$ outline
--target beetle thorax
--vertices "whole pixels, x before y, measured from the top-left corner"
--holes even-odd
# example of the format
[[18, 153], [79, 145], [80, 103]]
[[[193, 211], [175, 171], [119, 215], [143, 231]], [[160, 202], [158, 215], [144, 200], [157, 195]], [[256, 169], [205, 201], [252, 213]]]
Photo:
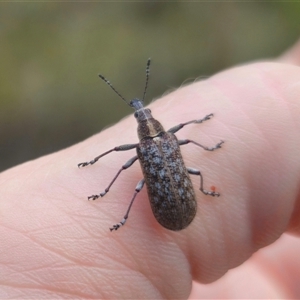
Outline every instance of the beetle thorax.
[[[144, 109], [143, 108], [144, 112], [139, 112], [139, 116], [141, 116], [141, 118], [137, 117], [138, 127], [137, 132], [138, 130], [138, 134], [139, 140], [141, 140], [148, 137], [153, 138], [157, 136], [161, 133], [165, 131], [162, 125], [157, 120], [153, 118], [149, 109]], [[143, 118], [146, 116], [147, 114], [147, 118]]]
[[129, 105], [135, 109], [135, 111], [134, 115], [138, 123], [138, 136], [140, 140], [141, 140], [148, 137], [149, 138], [153, 138], [159, 135], [160, 133], [165, 131], [161, 124], [156, 120], [152, 117], [151, 110], [148, 108], [144, 108], [143, 103], [144, 102], [138, 99], [132, 99]]

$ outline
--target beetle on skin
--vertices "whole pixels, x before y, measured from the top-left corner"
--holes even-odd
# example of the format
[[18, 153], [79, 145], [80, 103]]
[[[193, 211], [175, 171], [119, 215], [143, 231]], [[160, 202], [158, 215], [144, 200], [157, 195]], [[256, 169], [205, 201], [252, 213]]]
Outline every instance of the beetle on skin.
[[146, 83], [142, 100], [138, 99], [133, 99], [128, 103], [106, 78], [101, 75], [98, 76], [104, 81], [129, 105], [135, 110], [134, 115], [138, 123], [138, 131], [139, 143], [118, 146], [98, 156], [91, 161], [78, 164], [78, 168], [93, 164], [102, 157], [114, 151], [126, 151], [135, 148], [138, 154], [126, 162], [118, 172], [104, 192], [96, 195], [89, 196], [88, 199], [96, 200], [97, 198], [102, 197], [107, 193], [121, 172], [133, 165], [136, 160], [139, 160], [144, 177], [137, 185], [129, 206], [125, 215], [121, 221], [110, 228], [111, 231], [116, 230], [125, 224], [134, 201], [137, 195], [146, 183], [148, 195], [153, 213], [157, 221], [164, 227], [170, 230], [177, 231], [184, 229], [191, 223], [196, 214], [197, 208], [197, 204], [194, 191], [189, 174], [200, 176], [200, 189], [205, 195], [216, 196], [221, 196], [214, 190], [208, 191], [203, 188], [203, 177], [199, 170], [185, 167], [179, 146], [192, 143], [208, 151], [213, 151], [220, 148], [224, 141], [221, 141], [213, 147], [206, 147], [192, 140], [187, 139], [183, 140], [178, 140], [174, 134], [188, 124], [201, 123], [211, 118], [214, 114], [210, 114], [201, 119], [191, 121], [177, 125], [166, 131], [160, 123], [152, 117], [151, 110], [143, 107], [143, 101], [145, 97], [148, 84], [150, 64], [150, 59], [148, 59], [146, 70]]

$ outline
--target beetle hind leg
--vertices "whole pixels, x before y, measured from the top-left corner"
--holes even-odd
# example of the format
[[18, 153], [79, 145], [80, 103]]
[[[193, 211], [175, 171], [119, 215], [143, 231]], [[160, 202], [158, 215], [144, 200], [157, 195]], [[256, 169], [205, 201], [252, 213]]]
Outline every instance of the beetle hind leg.
[[196, 169], [192, 168], [187, 168], [188, 173], [192, 175], [195, 175], [200, 176], [200, 190], [203, 194], [212, 196], [216, 196], [218, 197], [221, 195], [217, 192], [213, 191], [208, 191], [203, 188], [203, 177], [200, 171]]

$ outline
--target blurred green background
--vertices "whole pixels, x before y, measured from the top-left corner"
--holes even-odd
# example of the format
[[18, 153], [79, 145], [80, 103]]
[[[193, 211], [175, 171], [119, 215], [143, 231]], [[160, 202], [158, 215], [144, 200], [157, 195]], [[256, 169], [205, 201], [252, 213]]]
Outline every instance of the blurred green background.
[[142, 96], [144, 85], [146, 59], [151, 56], [152, 62], [150, 84], [146, 101], [159, 97], [168, 89], [179, 86], [188, 79], [192, 80], [200, 76], [208, 76], [232, 65], [257, 59], [274, 57], [278, 55], [298, 39], [300, 31], [300, 3], [290, 2], [147, 2], [112, 2], [60, 3], [59, 2], [24, 3], [20, 2], [0, 3], [0, 171], [23, 162], [66, 147], [82, 140], [99, 131], [104, 127], [114, 123], [132, 111], [98, 77], [99, 73], [105, 75], [126, 99]]

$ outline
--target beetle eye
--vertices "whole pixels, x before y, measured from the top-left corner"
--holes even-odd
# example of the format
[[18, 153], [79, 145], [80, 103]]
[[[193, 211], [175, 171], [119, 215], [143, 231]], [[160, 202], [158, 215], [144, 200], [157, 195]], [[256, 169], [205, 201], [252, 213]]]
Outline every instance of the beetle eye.
[[139, 116], [138, 112], [135, 112], [134, 115], [135, 118], [138, 118], [138, 114]]

